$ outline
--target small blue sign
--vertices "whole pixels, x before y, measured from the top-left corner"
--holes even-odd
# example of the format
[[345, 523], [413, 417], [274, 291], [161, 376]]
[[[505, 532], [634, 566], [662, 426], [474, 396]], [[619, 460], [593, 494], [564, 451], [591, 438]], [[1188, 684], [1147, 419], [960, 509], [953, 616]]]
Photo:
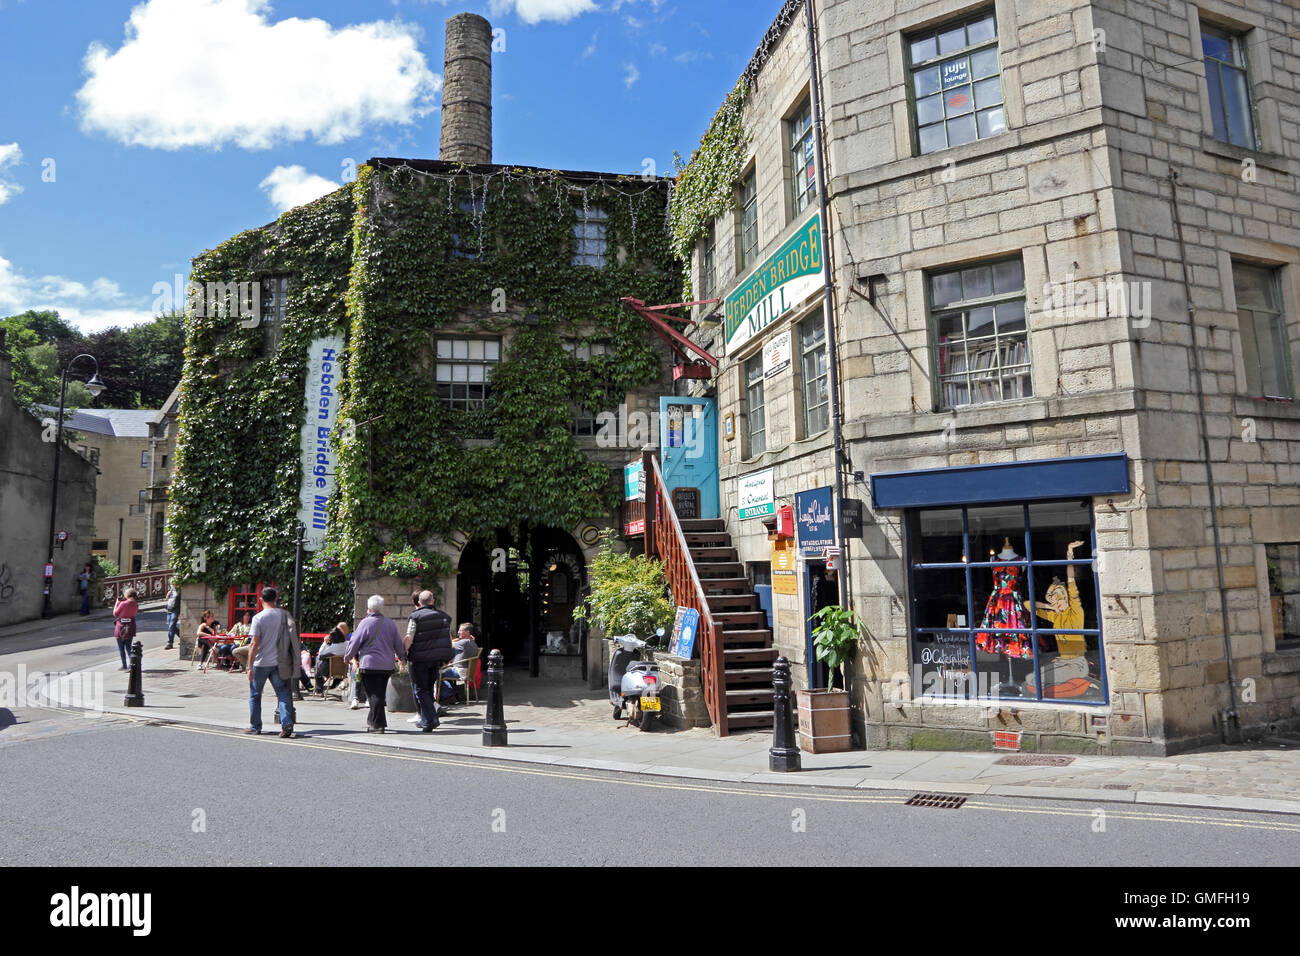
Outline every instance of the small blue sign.
[[830, 486], [796, 493], [796, 539], [800, 553], [806, 557], [822, 555], [826, 548], [835, 546], [834, 527], [832, 515], [832, 490]]
[[680, 628], [675, 628], [674, 639], [669, 653], [683, 659], [691, 659], [693, 655], [695, 638], [699, 620], [699, 612], [693, 608], [679, 608], [680, 622]]

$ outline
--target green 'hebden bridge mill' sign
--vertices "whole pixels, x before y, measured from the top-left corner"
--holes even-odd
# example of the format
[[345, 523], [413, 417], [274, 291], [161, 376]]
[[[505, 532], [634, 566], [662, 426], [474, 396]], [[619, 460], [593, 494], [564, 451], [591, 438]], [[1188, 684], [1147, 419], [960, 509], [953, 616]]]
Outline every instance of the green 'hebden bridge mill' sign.
[[725, 300], [725, 339], [727, 353], [732, 353], [823, 285], [823, 261], [819, 212], [812, 216], [779, 249], [748, 276]]

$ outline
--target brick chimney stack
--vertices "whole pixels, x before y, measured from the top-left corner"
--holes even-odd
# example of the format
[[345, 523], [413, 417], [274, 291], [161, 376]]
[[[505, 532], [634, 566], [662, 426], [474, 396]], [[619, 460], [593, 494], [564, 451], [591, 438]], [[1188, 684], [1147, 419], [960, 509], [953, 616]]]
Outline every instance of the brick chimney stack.
[[486, 165], [492, 161], [491, 97], [491, 55], [492, 33], [489, 21], [476, 14], [462, 13], [447, 19], [442, 99], [442, 121], [439, 158], [444, 161]]

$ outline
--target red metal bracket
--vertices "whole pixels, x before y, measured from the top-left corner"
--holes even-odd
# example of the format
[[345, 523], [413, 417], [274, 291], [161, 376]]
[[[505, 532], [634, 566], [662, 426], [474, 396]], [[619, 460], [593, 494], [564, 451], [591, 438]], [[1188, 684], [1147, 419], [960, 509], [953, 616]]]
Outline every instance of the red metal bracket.
[[693, 364], [691, 357], [687, 353], [687, 349], [715, 367], [719, 367], [719, 360], [706, 350], [686, 337], [679, 331], [666, 323], [663, 319], [668, 319], [688, 325], [698, 325], [694, 320], [675, 315], [663, 314], [668, 309], [684, 308], [719, 303], [721, 299], [712, 299], [653, 306], [648, 306], [641, 300], [628, 296], [619, 300], [645, 319], [650, 326], [685, 363]]

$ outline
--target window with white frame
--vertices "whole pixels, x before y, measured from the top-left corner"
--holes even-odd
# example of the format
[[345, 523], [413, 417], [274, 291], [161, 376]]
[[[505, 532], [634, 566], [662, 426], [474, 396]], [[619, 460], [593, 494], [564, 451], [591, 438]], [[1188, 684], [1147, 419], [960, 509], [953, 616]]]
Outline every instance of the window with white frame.
[[1207, 25], [1202, 25], [1201, 41], [1214, 135], [1216, 139], [1249, 149], [1258, 149], [1258, 143], [1249, 87], [1249, 78], [1242, 36]]
[[789, 122], [789, 131], [792, 209], [795, 216], [802, 212], [816, 197], [816, 178], [814, 140], [810, 100], [806, 98]]
[[798, 326], [802, 396], [803, 436], [807, 438], [829, 428], [829, 408], [828, 363], [824, 319], [819, 311]]
[[149, 465], [149, 451], [141, 451], [141, 457], [140, 464], [141, 468], [147, 468]]
[[745, 389], [745, 405], [747, 426], [748, 458], [756, 457], [766, 451], [766, 425], [763, 358], [761, 353], [744, 363]]
[[436, 368], [435, 377], [438, 396], [443, 405], [452, 409], [467, 411], [484, 407], [489, 396], [491, 371], [500, 361], [501, 344], [499, 339], [439, 336], [436, 341]]
[[741, 179], [738, 190], [739, 241], [737, 245], [739, 271], [744, 272], [756, 261], [758, 250], [758, 223], [756, 177], [756, 171], [752, 169]]
[[1032, 396], [1030, 361], [1025, 313], [1024, 273], [1020, 257], [989, 263], [979, 263], [932, 273], [927, 277], [940, 407], [946, 409]]
[[574, 256], [572, 261], [573, 265], [583, 265], [601, 268], [607, 263], [607, 227], [608, 213], [597, 207], [580, 207], [575, 210], [577, 218], [574, 227], [574, 234], [576, 242]]
[[1246, 393], [1252, 396], [1292, 400], [1295, 396], [1290, 361], [1290, 345], [1281, 298], [1278, 268], [1233, 261], [1233, 276], [1246, 378]]
[[910, 88], [918, 154], [926, 154], [1003, 133], [1007, 128], [1000, 74], [996, 16], [991, 8], [971, 17], [908, 37]]

